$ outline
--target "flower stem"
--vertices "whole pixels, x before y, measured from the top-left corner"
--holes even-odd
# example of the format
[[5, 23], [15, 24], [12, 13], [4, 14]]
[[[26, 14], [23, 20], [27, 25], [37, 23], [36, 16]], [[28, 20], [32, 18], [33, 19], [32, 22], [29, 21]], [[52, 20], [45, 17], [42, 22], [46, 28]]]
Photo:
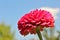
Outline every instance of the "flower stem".
[[40, 40], [43, 40], [42, 37], [40, 30], [40, 29], [39, 25], [36, 29], [37, 34]]

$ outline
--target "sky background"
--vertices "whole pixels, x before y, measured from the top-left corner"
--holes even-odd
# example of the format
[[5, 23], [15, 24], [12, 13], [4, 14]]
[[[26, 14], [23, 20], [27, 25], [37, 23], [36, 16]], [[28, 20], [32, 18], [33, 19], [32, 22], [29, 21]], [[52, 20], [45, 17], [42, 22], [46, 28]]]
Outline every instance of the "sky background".
[[[3, 20], [5, 23], [11, 25], [12, 30], [16, 30], [16, 36], [18, 40], [28, 40], [29, 38], [33, 37], [32, 38], [36, 37], [33, 35], [29, 35], [25, 37], [23, 37], [23, 36], [19, 34], [17, 27], [17, 22], [19, 19], [20, 18], [25, 14], [29, 12], [30, 10], [42, 7], [47, 7], [56, 8], [60, 8], [60, 0], [0, 0], [0, 22]], [[60, 24], [60, 13], [57, 14], [58, 18], [58, 19], [55, 20], [55, 22], [56, 30], [60, 30], [60, 26], [59, 28]], [[27, 39], [27, 38], [28, 38], [28, 39]]]

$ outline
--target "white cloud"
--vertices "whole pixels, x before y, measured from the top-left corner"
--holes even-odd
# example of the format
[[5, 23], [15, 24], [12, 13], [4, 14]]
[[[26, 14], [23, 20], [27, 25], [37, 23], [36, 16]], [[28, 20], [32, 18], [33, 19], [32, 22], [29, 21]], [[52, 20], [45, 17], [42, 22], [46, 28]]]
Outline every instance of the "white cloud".
[[56, 8], [46, 7], [41, 7], [40, 9], [48, 11], [51, 13], [52, 13], [52, 14], [56, 20], [57, 17], [58, 19], [57, 13], [59, 13], [60, 12], [60, 8]]

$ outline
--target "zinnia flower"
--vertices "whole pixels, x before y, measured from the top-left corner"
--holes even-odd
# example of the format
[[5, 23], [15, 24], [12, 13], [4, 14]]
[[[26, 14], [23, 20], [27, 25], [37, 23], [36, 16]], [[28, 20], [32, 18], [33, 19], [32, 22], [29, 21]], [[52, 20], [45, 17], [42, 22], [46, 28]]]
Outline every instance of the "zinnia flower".
[[46, 28], [49, 27], [54, 27], [54, 19], [50, 12], [43, 10], [39, 9], [41, 10], [35, 9], [37, 10], [34, 10], [26, 14], [20, 19], [19, 18], [18, 24], [18, 28], [20, 33], [25, 36], [26, 35], [30, 33], [31, 34], [36, 34], [36, 28], [39, 26], [41, 32], [45, 26]]

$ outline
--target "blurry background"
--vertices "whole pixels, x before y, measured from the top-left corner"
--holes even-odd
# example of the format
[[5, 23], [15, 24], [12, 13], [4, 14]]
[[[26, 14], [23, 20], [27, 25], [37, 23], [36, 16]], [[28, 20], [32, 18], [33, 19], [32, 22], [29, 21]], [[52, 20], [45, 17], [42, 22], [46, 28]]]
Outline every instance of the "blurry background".
[[[33, 9], [39, 8], [38, 9], [43, 7], [44, 8], [48, 8], [46, 7], [51, 8], [53, 8], [50, 10], [56, 10], [52, 12], [54, 12], [57, 11], [58, 8], [58, 10], [59, 11], [53, 14], [55, 17], [56, 15], [55, 19], [56, 17], [55, 22], [55, 29], [53, 30], [57, 31], [58, 30], [59, 32], [60, 28], [59, 25], [60, 27], [60, 0], [0, 0], [0, 22], [1, 24], [3, 20], [5, 24], [8, 25], [9, 25], [10, 29], [7, 30], [9, 30], [13, 33], [11, 34], [15, 33], [15, 34], [14, 38], [15, 36], [17, 40], [27, 40], [32, 39], [30, 40], [35, 39], [37, 38], [38, 40], [38, 38], [37, 35], [30, 35], [30, 34], [25, 37], [19, 34], [21, 33], [18, 32], [17, 23], [17, 22], [19, 19], [20, 18], [25, 14], [32, 10]], [[57, 35], [59, 33], [54, 33]], [[1, 26], [0, 29], [2, 29]], [[3, 30], [4, 30], [4, 29], [3, 28]], [[49, 32], [48, 33], [49, 35]], [[1, 33], [0, 32], [0, 34], [1, 34]], [[44, 35], [45, 35], [45, 34], [44, 33]], [[1, 38], [1, 40], [2, 40], [2, 39]], [[12, 39], [11, 38], [11, 40], [12, 40]]]
[[0, 23], [0, 40], [17, 40], [15, 37], [15, 32], [11, 32], [11, 27], [10, 26], [5, 24], [6, 23]]

